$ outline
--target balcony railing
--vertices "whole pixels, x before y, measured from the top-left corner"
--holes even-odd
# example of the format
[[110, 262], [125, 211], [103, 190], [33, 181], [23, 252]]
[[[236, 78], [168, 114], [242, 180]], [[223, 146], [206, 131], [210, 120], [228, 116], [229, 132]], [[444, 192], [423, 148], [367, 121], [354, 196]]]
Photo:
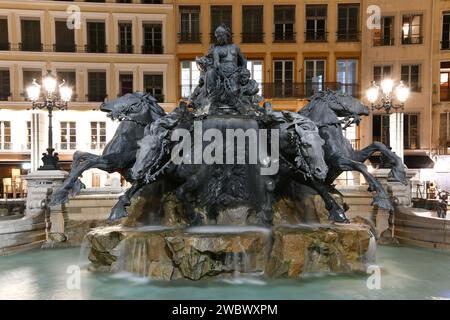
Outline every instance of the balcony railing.
[[285, 42], [289, 43], [296, 42], [296, 32], [276, 32], [274, 33], [273, 34], [273, 42]]
[[53, 51], [56, 52], [76, 52], [76, 45], [74, 44], [54, 44], [53, 47]]
[[242, 33], [241, 35], [242, 39], [242, 43], [263, 43], [264, 41], [264, 33]]
[[322, 31], [317, 31], [311, 30], [305, 32], [305, 42], [327, 42], [328, 32]]
[[130, 54], [134, 53], [134, 46], [132, 45], [124, 44], [120, 44], [116, 46], [117, 52], [117, 53], [126, 54]]
[[[210, 43], [216, 43], [217, 41], [217, 40], [214, 33], [210, 33]], [[233, 38], [234, 33], [231, 33], [231, 38]]]
[[141, 45], [141, 50], [142, 54], [163, 54], [164, 50], [163, 46], [155, 46], [143, 45], [142, 47]]
[[[267, 99], [301, 99], [309, 97], [320, 91], [329, 89], [348, 94], [357, 98], [359, 97], [359, 84], [344, 84], [337, 82], [327, 82], [323, 83], [260, 83], [260, 90], [258, 94]], [[192, 84], [193, 85], [184, 85], [180, 86], [181, 99], [188, 99], [190, 95], [195, 89], [196, 85]]]
[[394, 38], [388, 37], [385, 37], [381, 38], [374, 38], [373, 41], [373, 46], [393, 46], [394, 44]]
[[179, 43], [201, 43], [201, 33], [178, 33]]
[[423, 42], [423, 37], [421, 36], [411, 36], [409, 37], [403, 37], [402, 40], [402, 44], [408, 44], [406, 45], [413, 44], [422, 44]]
[[339, 42], [359, 42], [360, 40], [361, 33], [358, 31], [338, 31], [336, 34], [336, 40]]
[[31, 51], [42, 52], [43, 50], [43, 45], [41, 42], [40, 44], [34, 43], [19, 43], [18, 45], [19, 51]]
[[12, 94], [11, 93], [3, 92], [5, 93], [1, 92], [0, 93], [0, 101], [8, 101]]
[[56, 143], [55, 145], [55, 149], [59, 151], [74, 151], [78, 149], [78, 144], [75, 142], [62, 142], [60, 143]]
[[440, 101], [450, 101], [450, 88], [446, 87], [441, 87], [440, 90]]
[[446, 143], [441, 141], [439, 146], [436, 148], [432, 149], [432, 154], [435, 155], [450, 155], [450, 140], [447, 144], [447, 146], [444, 144]]
[[86, 44], [88, 45], [85, 45], [85, 52], [90, 53], [106, 53], [107, 51], [107, 45], [90, 44]]
[[104, 102], [107, 97], [107, 94], [105, 93], [101, 94], [87, 94], [86, 97], [88, 102]]
[[14, 148], [13, 147], [12, 143], [8, 142], [2, 142], [4, 143], [0, 143], [0, 151], [10, 151]]
[[441, 50], [450, 50], [450, 38], [449, 40], [441, 41]]
[[11, 44], [8, 42], [0, 42], [0, 50], [3, 51], [10, 51], [11, 49]]

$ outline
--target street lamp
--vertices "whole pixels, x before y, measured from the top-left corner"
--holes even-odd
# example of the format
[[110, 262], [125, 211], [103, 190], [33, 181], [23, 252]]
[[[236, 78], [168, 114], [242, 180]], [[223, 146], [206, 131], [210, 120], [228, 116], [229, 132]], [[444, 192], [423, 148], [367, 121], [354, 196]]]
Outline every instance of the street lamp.
[[59, 85], [55, 76], [48, 70], [46, 75], [43, 78], [41, 82], [42, 86], [36, 82], [36, 79], [33, 79], [33, 83], [26, 89], [28, 98], [32, 101], [32, 110], [41, 109], [47, 109], [49, 122], [48, 127], [48, 144], [47, 153], [44, 153], [42, 158], [43, 164], [38, 170], [59, 170], [58, 159], [58, 154], [53, 152], [56, 150], [53, 147], [53, 132], [52, 123], [53, 111], [55, 108], [61, 110], [67, 110], [67, 106], [72, 96], [72, 89], [66, 85], [64, 80]]
[[[384, 79], [381, 83], [381, 91], [382, 95], [379, 102], [377, 101], [380, 93], [380, 87], [373, 80], [371, 87], [367, 91], [367, 98], [371, 104], [373, 110], [379, 110], [384, 109], [388, 116], [393, 111], [395, 111], [399, 109], [404, 110], [404, 104], [409, 97], [410, 89], [406, 86], [405, 86], [401, 80], [399, 84], [395, 89], [395, 97], [394, 96], [394, 81], [391, 79]], [[398, 103], [394, 103], [394, 98], [398, 99]]]

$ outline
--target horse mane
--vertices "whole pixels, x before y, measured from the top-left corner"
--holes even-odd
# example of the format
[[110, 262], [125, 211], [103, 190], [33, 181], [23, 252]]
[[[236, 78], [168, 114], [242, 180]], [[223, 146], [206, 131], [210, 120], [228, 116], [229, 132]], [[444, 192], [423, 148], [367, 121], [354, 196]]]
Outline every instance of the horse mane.
[[329, 99], [333, 99], [333, 102], [336, 102], [335, 97], [336, 93], [330, 90], [321, 91], [310, 97], [309, 100], [310, 102], [298, 112], [300, 114], [309, 118], [316, 123], [318, 127], [331, 124], [340, 124], [340, 120], [332, 109], [327, 105], [330, 103]]

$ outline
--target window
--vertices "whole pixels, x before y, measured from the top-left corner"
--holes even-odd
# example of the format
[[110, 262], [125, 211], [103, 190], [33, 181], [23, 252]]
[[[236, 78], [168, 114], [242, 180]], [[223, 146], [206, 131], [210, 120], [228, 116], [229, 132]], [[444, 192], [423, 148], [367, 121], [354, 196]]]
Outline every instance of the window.
[[143, 26], [143, 37], [144, 35], [142, 50], [142, 54], [163, 54], [162, 37], [162, 23], [145, 23]]
[[450, 49], [450, 13], [444, 13], [442, 19], [443, 22], [442, 27], [442, 34], [441, 49]]
[[275, 96], [278, 97], [292, 96], [293, 90], [294, 68], [294, 60], [274, 60], [274, 82]]
[[242, 43], [263, 43], [263, 6], [257, 5], [259, 6], [253, 5], [247, 5], [242, 7], [243, 12], [242, 13]]
[[251, 74], [251, 78], [257, 82], [258, 83], [259, 91], [258, 95], [259, 94], [261, 95], [263, 91], [262, 92], [263, 74], [263, 61], [259, 60], [247, 60], [247, 68], [250, 72]]
[[359, 41], [359, 4], [338, 4], [338, 24], [337, 41]]
[[404, 148], [407, 149], [419, 149], [419, 115], [417, 114], [404, 114], [404, 122], [403, 126], [404, 132]]
[[76, 73], [77, 72], [68, 70], [69, 71], [63, 70], [57, 70], [57, 77], [59, 81], [63, 81], [66, 83], [64, 84], [71, 88], [72, 88], [73, 94], [73, 98], [75, 98], [76, 94]]
[[0, 70], [0, 100], [5, 101], [9, 98], [11, 94], [10, 85], [10, 74], [9, 70]]
[[87, 40], [86, 51], [90, 53], [106, 53], [105, 22], [87, 22]]
[[8, 20], [5, 18], [1, 18], [0, 21], [0, 50], [10, 50], [9, 38], [8, 31]]
[[214, 5], [212, 5], [210, 11], [211, 9], [211, 41], [213, 44], [216, 40], [215, 41], [215, 36], [214, 34], [217, 27], [223, 23], [227, 25], [230, 29], [231, 31], [232, 27], [232, 6]]
[[358, 59], [338, 59], [337, 62], [337, 80], [341, 85], [341, 92], [357, 97], [358, 95]]
[[450, 62], [441, 62], [440, 67], [440, 101], [450, 101]]
[[388, 16], [386, 17], [381, 17], [380, 22], [381, 28], [379, 29], [374, 29], [373, 38], [373, 46], [390, 46], [394, 45], [394, 40], [393, 36], [394, 32], [393, 30], [394, 24], [394, 17]]
[[200, 41], [200, 6], [181, 6], [180, 9], [180, 39], [179, 37], [180, 42], [195, 43]]
[[414, 14], [410, 14], [408, 15], [403, 15], [402, 26], [402, 44], [422, 44], [422, 15]]
[[181, 98], [188, 98], [198, 84], [200, 77], [200, 72], [198, 69], [195, 61], [190, 61], [186, 60], [181, 62]]
[[10, 121], [0, 121], [0, 149], [3, 150], [10, 150], [12, 149], [11, 140], [11, 125]]
[[295, 5], [275, 5], [274, 10], [274, 41], [280, 41], [295, 42]]
[[40, 24], [40, 20], [21, 20], [21, 37], [20, 50], [25, 51], [42, 51], [41, 33]]
[[127, 22], [123, 22], [118, 24], [119, 32], [119, 42], [117, 50], [118, 53], [133, 53], [132, 34], [132, 23]]
[[76, 145], [76, 123], [74, 122], [67, 122], [63, 121], [65, 122], [60, 122], [60, 150], [75, 150], [77, 146]]
[[107, 95], [106, 92], [106, 72], [88, 72], [88, 101], [99, 102], [103, 102]]
[[382, 80], [386, 78], [391, 78], [392, 76], [392, 66], [390, 65], [379, 65], [373, 67], [373, 81], [375, 81], [377, 85], [380, 85]]
[[306, 26], [305, 41], [327, 41], [326, 32], [327, 8], [327, 5], [306, 5]]
[[91, 127], [91, 150], [100, 150], [104, 148], [106, 144], [106, 122], [92, 122], [90, 123]]
[[26, 142], [26, 150], [31, 150], [32, 138], [32, 134], [31, 121], [27, 121], [26, 124], [27, 128], [26, 137], [27, 144]]
[[314, 94], [314, 93], [318, 91], [323, 90], [323, 86], [325, 79], [325, 60], [313, 60], [307, 59], [309, 60], [305, 60], [305, 65], [304, 63], [305, 71], [306, 95], [306, 96], [310, 96]]
[[122, 96], [128, 93], [132, 93], [133, 91], [133, 74], [127, 74], [129, 73], [125, 74], [119, 74], [119, 96]]
[[442, 147], [446, 148], [450, 148], [450, 112], [442, 112], [444, 113], [440, 113], [439, 132], [439, 146]]
[[161, 74], [144, 74], [144, 90], [146, 93], [150, 93], [158, 102], [164, 102], [163, 87], [163, 75]]
[[38, 81], [42, 76], [42, 71], [40, 70], [24, 70], [23, 73], [23, 91], [25, 94], [27, 88], [32, 84], [34, 79]]
[[55, 21], [55, 43], [54, 50], [57, 52], [75, 52], [75, 40], [74, 29], [69, 29], [65, 20], [63, 21]]
[[389, 115], [381, 115], [377, 114], [379, 115], [373, 115], [373, 125], [372, 132], [373, 142], [377, 141], [382, 143], [389, 147], [390, 143], [390, 128], [389, 124], [390, 122]]
[[402, 65], [401, 68], [401, 80], [403, 81], [405, 85], [409, 86], [410, 90], [414, 92], [419, 92], [421, 91], [420, 84], [420, 65]]

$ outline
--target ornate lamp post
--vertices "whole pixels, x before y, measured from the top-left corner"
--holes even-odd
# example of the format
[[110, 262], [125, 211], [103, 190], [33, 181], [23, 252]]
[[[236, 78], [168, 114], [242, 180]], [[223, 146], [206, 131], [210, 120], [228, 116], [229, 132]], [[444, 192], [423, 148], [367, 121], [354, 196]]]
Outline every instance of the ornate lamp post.
[[43, 164], [38, 170], [59, 170], [58, 159], [58, 154], [53, 152], [56, 150], [53, 147], [53, 131], [52, 123], [53, 111], [56, 109], [63, 110], [67, 110], [67, 106], [72, 96], [72, 89], [66, 85], [64, 80], [58, 85], [56, 77], [52, 75], [51, 71], [47, 71], [47, 75], [41, 81], [43, 89], [41, 91], [41, 85], [36, 82], [36, 79], [33, 79], [33, 84], [26, 89], [28, 97], [32, 102], [32, 110], [41, 109], [47, 109], [49, 122], [48, 127], [48, 144], [47, 153], [44, 153], [42, 158]]
[[381, 89], [382, 95], [379, 101], [377, 101], [379, 95], [380, 89], [378, 85], [373, 80], [371, 87], [367, 91], [367, 97], [372, 106], [372, 110], [379, 110], [384, 109], [387, 115], [392, 114], [392, 111], [403, 110], [404, 108], [404, 104], [408, 98], [410, 91], [408, 87], [404, 85], [401, 80], [399, 84], [395, 89], [395, 94], [397, 99], [399, 103], [395, 103], [393, 93], [394, 85], [394, 81], [391, 79], [386, 79], [381, 82]]

